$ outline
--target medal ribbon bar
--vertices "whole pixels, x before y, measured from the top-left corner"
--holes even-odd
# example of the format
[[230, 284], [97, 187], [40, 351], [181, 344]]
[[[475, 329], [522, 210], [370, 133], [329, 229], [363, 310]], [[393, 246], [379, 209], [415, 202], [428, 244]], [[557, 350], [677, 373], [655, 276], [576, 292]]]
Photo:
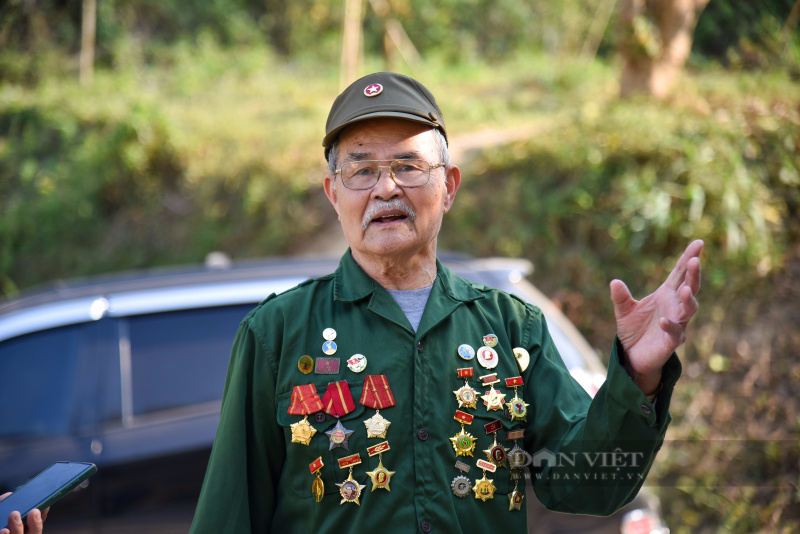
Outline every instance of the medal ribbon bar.
[[457, 368], [458, 378], [466, 378], [473, 377], [474, 375], [474, 369], [470, 367], [468, 368]]
[[309, 467], [311, 474], [314, 474], [321, 469], [324, 465], [322, 459], [322, 457], [320, 456], [310, 464], [309, 463]]
[[524, 429], [520, 429], [518, 430], [508, 431], [506, 435], [506, 438], [508, 441], [513, 440], [522, 439], [524, 436]]
[[324, 407], [324, 411], [332, 416], [339, 417], [343, 416], [351, 412], [355, 409], [355, 405], [347, 381], [343, 380], [337, 382], [329, 383], [327, 390], [322, 399], [322, 403]]
[[290, 406], [287, 413], [294, 415], [308, 415], [320, 411], [323, 406], [314, 384], [306, 384], [302, 385], [294, 386], [291, 397]]
[[492, 463], [482, 459], [478, 459], [476, 462], [477, 467], [478, 467], [486, 471], [489, 471], [493, 473], [496, 471], [497, 467], [496, 465]]
[[486, 433], [489, 434], [495, 432], [496, 432], [502, 428], [502, 424], [499, 419], [494, 421], [486, 424], [485, 427]]
[[353, 466], [361, 463], [360, 452], [355, 454], [351, 455], [337, 460], [340, 468], [344, 468]]
[[385, 441], [380, 443], [373, 446], [367, 448], [368, 455], [371, 457], [375, 455], [380, 454], [389, 450], [390, 450], [389, 441]]
[[515, 387], [525, 385], [521, 376], [515, 376], [517, 377], [507, 378], [505, 379], [506, 387]]
[[496, 372], [492, 374], [486, 375], [479, 377], [481, 381], [483, 386], [491, 385], [498, 382], [497, 376]]
[[454, 417], [455, 420], [463, 424], [471, 424], [474, 416], [468, 413], [457, 410]]
[[365, 378], [360, 403], [366, 407], [377, 409], [382, 409], [390, 407], [396, 404], [387, 379], [385, 375], [367, 375]]

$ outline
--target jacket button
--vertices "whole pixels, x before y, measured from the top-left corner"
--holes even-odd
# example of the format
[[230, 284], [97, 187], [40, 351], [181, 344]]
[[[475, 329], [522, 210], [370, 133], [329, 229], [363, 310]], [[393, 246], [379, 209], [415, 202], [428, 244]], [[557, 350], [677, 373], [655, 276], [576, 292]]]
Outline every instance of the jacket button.
[[423, 350], [423, 344], [421, 340], [419, 343], [418, 341], [417, 348], [418, 352], [422, 352]]
[[428, 439], [429, 435], [428, 431], [425, 429], [419, 429], [418, 432], [418, 439], [422, 441], [424, 441]]
[[642, 411], [646, 414], [650, 414], [652, 412], [651, 408], [647, 405], [646, 404], [642, 404], [640, 407]]
[[427, 520], [423, 520], [420, 526], [422, 531], [426, 533], [427, 533], [431, 532], [432, 526], [431, 522]]

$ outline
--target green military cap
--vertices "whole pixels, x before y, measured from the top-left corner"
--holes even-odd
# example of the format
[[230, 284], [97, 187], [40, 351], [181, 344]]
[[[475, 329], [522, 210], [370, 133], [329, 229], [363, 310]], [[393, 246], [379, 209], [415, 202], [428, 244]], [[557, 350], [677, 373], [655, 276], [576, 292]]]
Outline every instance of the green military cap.
[[378, 72], [366, 76], [353, 83], [340, 94], [333, 103], [326, 124], [326, 134], [323, 140], [326, 160], [331, 145], [343, 129], [356, 122], [374, 118], [398, 118], [426, 124], [439, 129], [447, 140], [447, 134], [442, 114], [432, 94], [420, 83], [405, 75], [389, 72]]

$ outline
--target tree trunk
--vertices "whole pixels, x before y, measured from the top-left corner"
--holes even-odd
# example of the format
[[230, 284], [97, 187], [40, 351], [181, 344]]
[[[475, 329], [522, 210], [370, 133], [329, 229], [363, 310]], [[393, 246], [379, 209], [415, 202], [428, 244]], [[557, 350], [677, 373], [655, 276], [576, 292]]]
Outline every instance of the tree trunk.
[[82, 7], [82, 22], [81, 43], [79, 67], [79, 80], [82, 85], [87, 85], [91, 83], [93, 78], [93, 69], [95, 52], [96, 32], [96, 0], [83, 0]]
[[709, 0], [623, 0], [622, 5], [620, 23], [621, 37], [619, 51], [623, 60], [623, 67], [621, 79], [621, 95], [626, 96], [635, 93], [646, 93], [662, 99], [670, 94], [678, 74], [682, 71], [691, 51], [692, 36], [699, 15], [707, 4]]

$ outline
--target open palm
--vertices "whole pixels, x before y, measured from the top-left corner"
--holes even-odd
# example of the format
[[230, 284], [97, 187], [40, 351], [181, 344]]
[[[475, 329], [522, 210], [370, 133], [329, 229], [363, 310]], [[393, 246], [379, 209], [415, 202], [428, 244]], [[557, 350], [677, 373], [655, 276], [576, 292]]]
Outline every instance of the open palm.
[[675, 349], [684, 342], [687, 325], [697, 310], [698, 305], [695, 296], [700, 286], [700, 264], [699, 257], [704, 245], [700, 239], [690, 243], [665, 281], [656, 291], [639, 301], [634, 299], [624, 282], [614, 279], [610, 285], [611, 294], [617, 325], [617, 335], [626, 353], [628, 369], [637, 385], [646, 393], [655, 389], [660, 381], [661, 369]]

